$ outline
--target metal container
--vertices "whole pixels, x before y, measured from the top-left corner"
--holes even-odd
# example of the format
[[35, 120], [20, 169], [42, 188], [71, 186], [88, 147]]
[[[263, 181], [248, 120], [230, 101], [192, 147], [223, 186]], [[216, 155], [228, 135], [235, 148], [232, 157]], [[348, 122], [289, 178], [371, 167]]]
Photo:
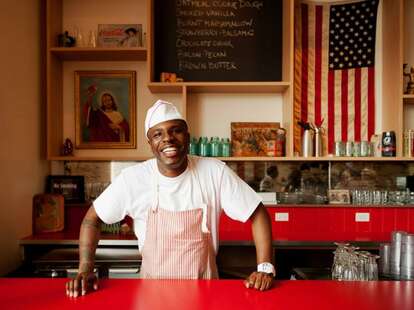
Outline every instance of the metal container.
[[414, 280], [414, 234], [406, 234], [408, 235], [403, 236], [402, 241], [401, 251], [400, 274], [400, 278], [404, 280]]
[[393, 231], [392, 234], [391, 252], [390, 257], [390, 274], [391, 274], [393, 278], [398, 279], [400, 278], [400, 272], [401, 254], [402, 240], [404, 235], [408, 234], [407, 233], [403, 231]]
[[387, 131], [382, 133], [382, 156], [385, 157], [392, 157], [396, 156], [396, 136], [394, 131]]
[[313, 131], [311, 130], [304, 130], [302, 140], [302, 156], [305, 157], [311, 157], [314, 155], [313, 150]]
[[321, 128], [317, 127], [315, 127], [315, 156], [318, 157], [323, 156], [323, 148], [322, 135]]

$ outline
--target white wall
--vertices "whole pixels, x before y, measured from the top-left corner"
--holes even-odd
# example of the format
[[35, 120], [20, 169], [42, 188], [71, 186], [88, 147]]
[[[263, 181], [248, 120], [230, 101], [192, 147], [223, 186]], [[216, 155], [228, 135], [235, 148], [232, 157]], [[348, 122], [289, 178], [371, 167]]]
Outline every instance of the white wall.
[[41, 85], [40, 0], [21, 0], [19, 1], [0, 1], [0, 35], [1, 39], [0, 60], [0, 102], [1, 106], [0, 121], [0, 244], [1, 251], [0, 260], [0, 275], [4, 275], [17, 267], [20, 262], [20, 252], [18, 244], [19, 239], [31, 234], [32, 228], [31, 220], [32, 200], [33, 195], [43, 191], [44, 178], [48, 170], [47, 162], [41, 158], [44, 139]]

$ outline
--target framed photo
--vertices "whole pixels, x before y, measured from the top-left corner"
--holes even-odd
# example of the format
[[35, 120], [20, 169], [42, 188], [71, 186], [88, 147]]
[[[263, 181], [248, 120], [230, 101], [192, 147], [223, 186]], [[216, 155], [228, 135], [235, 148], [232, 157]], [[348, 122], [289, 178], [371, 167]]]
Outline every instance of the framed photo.
[[65, 202], [78, 203], [84, 202], [85, 200], [84, 176], [78, 176], [56, 175], [49, 175], [47, 178], [47, 186], [46, 193], [58, 194], [63, 195]]
[[98, 24], [98, 47], [139, 47], [143, 46], [142, 31], [142, 24]]
[[232, 152], [232, 156], [275, 156], [276, 144], [277, 137], [280, 124], [276, 122], [232, 122], [231, 125]]
[[76, 117], [75, 121], [76, 143], [76, 148], [85, 149], [108, 148], [108, 149], [123, 148], [136, 148], [136, 71], [75, 71], [75, 111]]
[[349, 190], [339, 189], [330, 189], [332, 190], [328, 190], [328, 196], [329, 204], [350, 204], [350, 194]]

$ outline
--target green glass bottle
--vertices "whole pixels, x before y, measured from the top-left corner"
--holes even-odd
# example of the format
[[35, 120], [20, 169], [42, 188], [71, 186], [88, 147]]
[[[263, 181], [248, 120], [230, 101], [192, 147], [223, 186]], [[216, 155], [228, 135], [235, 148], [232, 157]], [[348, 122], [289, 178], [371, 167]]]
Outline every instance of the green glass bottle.
[[198, 155], [199, 153], [198, 146], [198, 142], [196, 138], [197, 137], [193, 137], [190, 141], [189, 146], [189, 154], [192, 155]]
[[220, 155], [220, 149], [219, 151], [220, 144], [219, 137], [213, 137], [211, 143], [211, 156], [215, 157], [219, 157]]
[[230, 157], [231, 155], [231, 144], [229, 138], [226, 138], [224, 141], [222, 148], [222, 156], [225, 157]]
[[204, 157], [208, 156], [208, 142], [207, 137], [202, 137], [199, 146], [199, 155]]

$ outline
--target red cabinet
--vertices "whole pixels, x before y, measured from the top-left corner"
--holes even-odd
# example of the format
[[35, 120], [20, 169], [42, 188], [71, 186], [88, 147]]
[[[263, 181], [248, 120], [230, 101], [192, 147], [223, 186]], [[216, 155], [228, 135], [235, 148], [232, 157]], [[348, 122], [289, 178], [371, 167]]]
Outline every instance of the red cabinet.
[[[414, 232], [414, 208], [410, 207], [376, 207], [322, 206], [285, 206], [266, 207], [272, 222], [272, 232], [273, 240], [308, 241], [389, 241], [392, 231], [397, 230], [403, 230], [409, 232]], [[251, 227], [251, 222], [243, 223], [232, 220], [223, 214], [221, 218], [220, 229], [220, 240], [225, 241], [252, 240]]]

